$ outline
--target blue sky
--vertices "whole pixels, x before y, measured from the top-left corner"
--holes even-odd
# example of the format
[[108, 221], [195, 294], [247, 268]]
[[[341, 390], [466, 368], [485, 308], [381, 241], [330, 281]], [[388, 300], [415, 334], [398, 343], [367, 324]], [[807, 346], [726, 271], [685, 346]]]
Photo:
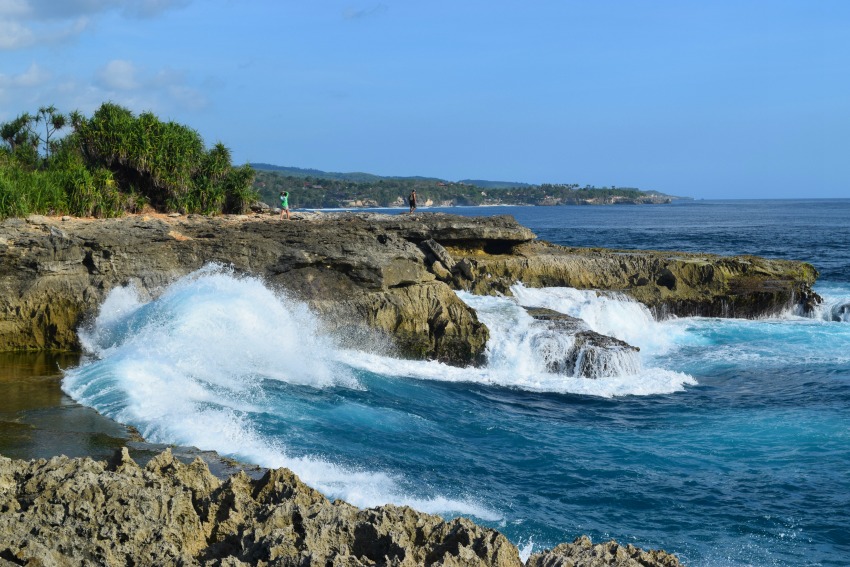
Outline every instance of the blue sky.
[[252, 161], [336, 171], [364, 171], [376, 174], [628, 186], [702, 198], [850, 197], [850, 2], [843, 0], [756, 1], [624, 0], [432, 1], [101, 0], [0, 0], [0, 122], [48, 104], [89, 114], [107, 100], [139, 112], [149, 110], [199, 130], [208, 146], [222, 140], [238, 163]]

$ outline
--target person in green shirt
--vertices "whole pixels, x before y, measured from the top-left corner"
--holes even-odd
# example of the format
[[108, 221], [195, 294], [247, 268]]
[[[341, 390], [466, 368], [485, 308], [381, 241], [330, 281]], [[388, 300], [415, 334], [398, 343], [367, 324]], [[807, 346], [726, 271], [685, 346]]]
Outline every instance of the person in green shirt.
[[281, 211], [280, 216], [280, 220], [283, 220], [284, 214], [285, 212], [287, 220], [291, 219], [290, 218], [290, 213], [288, 201], [289, 195], [286, 191], [280, 192], [280, 205]]

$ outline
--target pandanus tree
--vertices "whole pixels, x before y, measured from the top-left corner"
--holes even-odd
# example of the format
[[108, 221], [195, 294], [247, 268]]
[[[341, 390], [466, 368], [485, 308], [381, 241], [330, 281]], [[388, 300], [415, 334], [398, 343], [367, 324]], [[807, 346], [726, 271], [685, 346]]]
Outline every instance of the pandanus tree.
[[[91, 162], [111, 169], [119, 185], [141, 191], [156, 208], [208, 214], [224, 212], [243, 212], [246, 198], [231, 199], [229, 194], [234, 193], [244, 196], [252, 191], [253, 171], [232, 168], [230, 151], [220, 142], [207, 152], [198, 131], [172, 121], [164, 122], [148, 111], [135, 117], [131, 111], [112, 103], [104, 103], [89, 120], [78, 117], [72, 117], [82, 151]], [[240, 206], [240, 210], [232, 210], [227, 203]]]
[[[64, 116], [53, 106], [42, 106], [35, 115], [26, 113], [0, 126], [0, 217], [35, 212], [67, 212], [82, 216], [116, 216], [128, 211], [137, 211], [148, 204], [159, 210], [211, 214], [242, 212], [258, 197], [253, 188], [254, 171], [250, 166], [232, 167], [230, 150], [220, 142], [207, 151], [199, 132], [172, 121], [164, 122], [148, 111], [136, 116], [129, 110], [113, 103], [104, 103], [89, 119], [77, 111]], [[58, 132], [70, 124], [73, 132], [59, 139]]]

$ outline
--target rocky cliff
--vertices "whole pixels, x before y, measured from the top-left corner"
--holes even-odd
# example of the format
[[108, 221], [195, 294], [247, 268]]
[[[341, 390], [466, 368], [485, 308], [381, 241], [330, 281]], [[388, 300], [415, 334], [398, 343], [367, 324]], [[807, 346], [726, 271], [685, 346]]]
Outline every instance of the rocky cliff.
[[[241, 472], [222, 481], [211, 474], [201, 459], [184, 465], [167, 450], [140, 468], [124, 448], [110, 462], [56, 457], [50, 460], [22, 461], [0, 458], [0, 565], [124, 566], [128, 565], [293, 566], [305, 567], [426, 566], [493, 566], [516, 567], [522, 565], [518, 550], [501, 534], [462, 518], [449, 520], [391, 504], [363, 511], [341, 501], [332, 502], [304, 484], [288, 469], [269, 470], [256, 481]], [[645, 551], [611, 542], [594, 546], [586, 537], [530, 557], [525, 564], [535, 567], [679, 567], [678, 558], [662, 551]]]
[[509, 293], [509, 286], [519, 280], [530, 286], [565, 286], [623, 292], [648, 305], [660, 316], [672, 314], [756, 317], [794, 306], [805, 311], [818, 299], [810, 289], [818, 273], [809, 264], [749, 257], [724, 257], [696, 254], [564, 248], [535, 240], [535, 235], [509, 217], [470, 218], [441, 214], [394, 215], [300, 213], [290, 222], [263, 215], [212, 218], [202, 217], [133, 216], [106, 220], [34, 217], [0, 221], [0, 350], [78, 349], [76, 330], [114, 287], [129, 284], [154, 296], [164, 285], [213, 261], [262, 278], [271, 286], [308, 303], [321, 317], [327, 329], [362, 344], [389, 345], [401, 356], [438, 359], [457, 364], [480, 363], [488, 336], [487, 329], [453, 291], [457, 288], [482, 293]]

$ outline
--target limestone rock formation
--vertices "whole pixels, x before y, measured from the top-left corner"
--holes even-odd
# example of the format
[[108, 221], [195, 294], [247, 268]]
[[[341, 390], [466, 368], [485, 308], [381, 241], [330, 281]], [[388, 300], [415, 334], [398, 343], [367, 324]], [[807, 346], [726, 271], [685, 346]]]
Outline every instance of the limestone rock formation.
[[[341, 501], [332, 502], [304, 484], [288, 469], [273, 469], [255, 481], [242, 471], [222, 481], [212, 475], [201, 459], [184, 465], [167, 450], [141, 467], [132, 460], [125, 447], [108, 462], [58, 457], [49, 460], [21, 461], [0, 458], [0, 565], [124, 566], [129, 565], [163, 565], [347, 567], [384, 566], [406, 567], [433, 566], [521, 566], [518, 550], [501, 534], [460, 517], [449, 521], [392, 504], [363, 511]], [[622, 549], [613, 542], [594, 547], [585, 539], [529, 558], [528, 566], [616, 566], [679, 567], [674, 557], [661, 552], [644, 552], [630, 546]], [[626, 555], [642, 562], [629, 564], [621, 559]]]
[[795, 306], [807, 313], [821, 300], [811, 288], [819, 274], [814, 267], [804, 262], [768, 259], [752, 256], [735, 256], [729, 257], [696, 253], [569, 248], [542, 242], [526, 242], [514, 247], [510, 254], [491, 254], [462, 247], [446, 247], [454, 261], [470, 263], [469, 276], [459, 282], [461, 287], [482, 294], [509, 293], [509, 287], [518, 280], [530, 287], [561, 286], [622, 292], [648, 306], [659, 319], [670, 315], [751, 318], [776, 314]]
[[631, 545], [623, 546], [614, 541], [593, 545], [591, 540], [586, 536], [578, 537], [572, 544], [563, 543], [546, 552], [532, 555], [526, 563], [526, 567], [679, 567], [681, 564], [675, 556], [660, 550], [646, 551]]
[[810, 287], [818, 273], [808, 264], [751, 257], [725, 257], [691, 254], [565, 248], [535, 241], [533, 233], [506, 216], [472, 218], [434, 213], [407, 215], [294, 213], [292, 222], [261, 214], [211, 218], [196, 216], [137, 216], [100, 220], [33, 217], [0, 221], [0, 350], [78, 349], [76, 330], [85, 318], [91, 316], [112, 288], [132, 283], [142, 292], [154, 295], [171, 281], [213, 262], [262, 278], [270, 285], [310, 304], [322, 317], [327, 329], [360, 344], [382, 345], [405, 357], [437, 359], [460, 365], [481, 362], [489, 331], [452, 291], [463, 288], [478, 293], [506, 293], [517, 280], [529, 286], [562, 286], [621, 291], [650, 306], [658, 316], [691, 314], [750, 317], [771, 313], [794, 304], [807, 310], [818, 299]]

